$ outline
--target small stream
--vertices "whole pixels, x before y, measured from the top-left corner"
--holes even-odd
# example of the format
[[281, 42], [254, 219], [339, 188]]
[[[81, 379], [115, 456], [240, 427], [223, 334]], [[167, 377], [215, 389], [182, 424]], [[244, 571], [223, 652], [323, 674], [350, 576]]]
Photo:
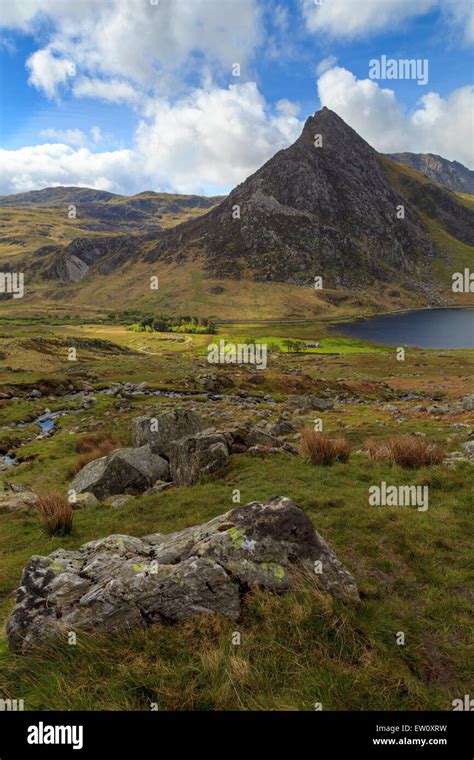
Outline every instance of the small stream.
[[[210, 401], [220, 401], [224, 397], [220, 394], [203, 391], [177, 391], [155, 390], [144, 390], [131, 387], [125, 389], [126, 396], [132, 396], [141, 395], [171, 398], [184, 398], [188, 399], [204, 397]], [[51, 412], [46, 412], [31, 421], [17, 423], [17, 427], [22, 428], [32, 425], [39, 425], [42, 434], [54, 431], [56, 421], [59, 417], [78, 412], [83, 411], [83, 407], [75, 408], [67, 408]], [[64, 401], [69, 401], [90, 395], [114, 395], [116, 388], [111, 387], [87, 392], [83, 390], [70, 393], [64, 396]], [[15, 458], [5, 455], [0, 455], [0, 472], [19, 463]], [[258, 397], [252, 397], [255, 403], [259, 403], [262, 399]]]
[[[48, 411], [30, 421], [17, 423], [17, 427], [24, 428], [31, 425], [38, 425], [42, 434], [52, 432], [56, 425], [56, 421], [59, 417], [78, 412], [83, 410], [82, 406], [78, 408], [66, 408], [52, 412]], [[132, 388], [126, 390], [127, 395], [133, 396], [137, 395], [160, 396], [170, 398], [178, 398], [182, 397], [187, 398], [206, 396], [211, 400], [219, 400], [223, 397], [218, 394], [214, 394], [195, 392], [165, 391], [163, 390], [149, 390], [145, 391]], [[0, 472], [15, 466], [19, 463], [15, 458], [7, 455], [0, 455]], [[93, 394], [82, 390], [68, 394], [64, 397], [64, 401], [72, 401], [78, 398], [85, 397]], [[94, 395], [102, 394], [107, 395], [114, 395], [115, 388], [111, 387], [93, 391]]]
[[0, 455], [0, 472], [1, 472], [10, 468], [14, 466], [19, 463], [18, 462], [15, 458], [8, 455]]
[[60, 416], [64, 414], [71, 413], [77, 410], [63, 410], [65, 411], [49, 412], [44, 414], [35, 419], [32, 423], [27, 424], [36, 424], [40, 427], [42, 432], [48, 432], [55, 427], [55, 420]]

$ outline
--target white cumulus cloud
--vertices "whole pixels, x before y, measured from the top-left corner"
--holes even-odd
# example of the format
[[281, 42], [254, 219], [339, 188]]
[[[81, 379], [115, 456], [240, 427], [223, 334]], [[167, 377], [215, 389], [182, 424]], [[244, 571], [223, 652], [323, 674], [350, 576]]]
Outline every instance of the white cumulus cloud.
[[413, 111], [409, 114], [397, 99], [393, 90], [380, 87], [375, 81], [368, 79], [359, 80], [349, 71], [340, 67], [336, 67], [322, 74], [318, 81], [318, 92], [321, 104], [333, 110], [351, 126], [375, 148], [381, 152], [418, 152], [438, 154], [450, 160], [457, 160], [470, 168], [474, 168], [473, 142], [474, 87], [470, 85], [456, 89], [445, 98], [434, 92], [428, 93], [422, 97]]
[[[161, 0], [155, 5], [147, 0], [10, 0], [2, 10], [0, 26], [32, 33], [39, 30], [44, 38], [44, 18], [48, 19], [51, 26], [45, 47], [36, 51], [30, 58], [31, 83], [42, 90], [51, 98], [56, 96], [58, 85], [66, 81], [65, 64], [75, 63], [78, 74], [90, 79], [88, 95], [92, 86], [98, 92], [97, 77], [113, 81], [116, 90], [118, 81], [123, 80], [144, 89], [159, 87], [175, 88], [178, 81], [202, 68], [217, 66], [230, 72], [233, 63], [246, 64], [262, 40], [261, 10], [257, 0]], [[86, 83], [82, 82], [75, 94], [80, 94]]]
[[58, 89], [60, 85], [64, 85], [70, 78], [75, 76], [76, 70], [75, 64], [70, 58], [58, 57], [52, 53], [50, 49], [42, 49], [32, 54], [27, 60], [26, 65], [30, 73], [28, 81], [38, 89], [43, 90], [47, 97], [52, 98], [58, 96]]
[[327, 33], [336, 38], [351, 39], [401, 26], [406, 20], [424, 15], [429, 12], [437, 10], [441, 12], [445, 24], [462, 36], [467, 43], [474, 43], [474, 3], [470, 0], [321, 0], [320, 4], [312, 0], [299, 0], [305, 22], [309, 31], [315, 33]]
[[205, 193], [219, 189], [224, 192], [243, 180], [275, 153], [295, 140], [302, 129], [297, 106], [289, 100], [279, 101], [276, 111], [272, 112], [254, 82], [223, 88], [212, 86], [198, 89], [174, 102], [163, 99], [148, 102], [146, 112], [136, 131], [133, 149], [93, 153], [85, 147], [75, 149], [65, 144], [47, 144], [10, 151], [0, 151], [0, 193], [10, 193], [61, 184], [87, 186], [123, 193], [132, 193], [147, 189]]
[[130, 186], [131, 178], [134, 174], [135, 158], [131, 150], [127, 150], [99, 153], [92, 153], [86, 148], [75, 149], [63, 144], [43, 144], [14, 150], [0, 150], [0, 192], [5, 193], [23, 192], [50, 186], [67, 185], [85, 186], [105, 190], [119, 192], [123, 187]]
[[200, 89], [172, 104], [163, 100], [156, 101], [149, 109], [149, 119], [140, 124], [137, 133], [137, 147], [146, 165], [147, 173], [181, 192], [197, 192], [209, 185], [229, 187], [242, 181], [278, 150], [292, 142], [298, 136], [302, 126], [297, 117], [294, 105], [287, 101], [280, 104], [277, 114], [270, 113], [265, 100], [254, 82], [232, 85], [225, 89], [218, 88]]

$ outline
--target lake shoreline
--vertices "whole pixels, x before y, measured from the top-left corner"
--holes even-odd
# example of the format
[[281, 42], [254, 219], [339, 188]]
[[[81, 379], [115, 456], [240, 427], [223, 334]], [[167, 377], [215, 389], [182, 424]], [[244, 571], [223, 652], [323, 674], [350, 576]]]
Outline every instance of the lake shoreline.
[[[380, 314], [370, 317], [341, 320], [331, 325], [330, 332], [350, 338], [361, 340], [367, 343], [384, 346], [401, 346], [426, 350], [474, 350], [474, 323], [469, 316], [474, 310], [470, 308], [455, 309], [443, 307], [439, 308], [409, 310]], [[439, 318], [442, 312], [446, 313], [445, 318]]]

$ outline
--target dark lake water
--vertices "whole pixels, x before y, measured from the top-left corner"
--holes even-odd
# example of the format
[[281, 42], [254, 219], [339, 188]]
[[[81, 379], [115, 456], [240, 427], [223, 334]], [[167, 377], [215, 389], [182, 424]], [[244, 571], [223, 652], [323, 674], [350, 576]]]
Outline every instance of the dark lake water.
[[380, 344], [400, 346], [413, 346], [421, 348], [441, 349], [464, 348], [474, 348], [474, 309], [425, 309], [390, 315], [375, 317], [353, 322], [339, 323], [333, 327], [338, 333], [346, 336]]

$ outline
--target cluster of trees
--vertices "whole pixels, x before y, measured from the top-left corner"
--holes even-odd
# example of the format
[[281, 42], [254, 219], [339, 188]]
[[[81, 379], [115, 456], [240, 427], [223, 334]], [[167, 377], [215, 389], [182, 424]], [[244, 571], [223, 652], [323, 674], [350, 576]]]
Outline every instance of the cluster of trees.
[[183, 315], [171, 316], [170, 315], [145, 315], [137, 322], [136, 329], [152, 332], [168, 332], [181, 333], [204, 334], [216, 334], [215, 324], [206, 318]]
[[214, 323], [206, 318], [187, 315], [174, 315], [145, 313], [135, 309], [110, 311], [107, 317], [108, 321], [129, 325], [131, 329], [138, 331], [157, 332], [170, 332], [185, 333], [208, 334], [216, 334], [216, 329]]
[[306, 347], [305, 341], [286, 339], [282, 341], [283, 346], [286, 348], [287, 352], [291, 352], [295, 353], [304, 352]]

